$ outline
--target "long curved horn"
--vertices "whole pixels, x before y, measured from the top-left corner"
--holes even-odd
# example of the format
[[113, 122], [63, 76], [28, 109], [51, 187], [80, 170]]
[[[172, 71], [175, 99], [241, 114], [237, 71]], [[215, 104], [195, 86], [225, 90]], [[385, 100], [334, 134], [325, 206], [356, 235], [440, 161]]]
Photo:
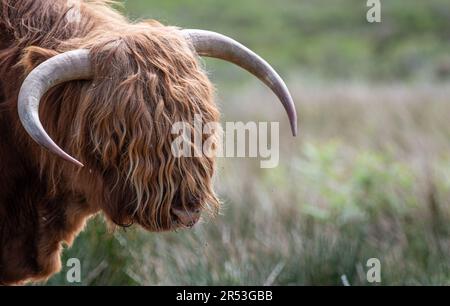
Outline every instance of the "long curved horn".
[[295, 137], [298, 133], [296, 108], [290, 93], [285, 83], [275, 70], [263, 59], [245, 46], [230, 38], [221, 34], [213, 32], [201, 30], [186, 29], [182, 31], [184, 35], [192, 44], [199, 55], [203, 56], [216, 58], [231, 62], [245, 69], [257, 77], [269, 87], [278, 97], [282, 103], [288, 115], [292, 131]]
[[[19, 94], [18, 105], [19, 116], [23, 126], [32, 138], [40, 145], [64, 159], [78, 166], [83, 167], [80, 162], [66, 153], [52, 140], [43, 127], [39, 117], [39, 106], [41, 98], [49, 89], [62, 83], [74, 80], [91, 79], [93, 74], [88, 50], [74, 50], [56, 56], [46, 61], [33, 70], [24, 81]], [[285, 83], [273, 68], [264, 60], [246, 47], [226, 36], [212, 32], [200, 30], [183, 30], [185, 37], [190, 40], [199, 55], [217, 58], [232, 62], [255, 75], [274, 91], [281, 101], [287, 112], [294, 136], [297, 136], [297, 114], [293, 100]]]
[[18, 110], [20, 119], [23, 126], [31, 137], [40, 145], [64, 159], [78, 166], [83, 167], [80, 162], [66, 153], [52, 140], [43, 127], [39, 118], [39, 110], [40, 100], [47, 91], [53, 87], [62, 83], [74, 80], [91, 79], [93, 74], [88, 50], [74, 50], [55, 56], [44, 62], [33, 70], [24, 81], [21, 88], [18, 100]]

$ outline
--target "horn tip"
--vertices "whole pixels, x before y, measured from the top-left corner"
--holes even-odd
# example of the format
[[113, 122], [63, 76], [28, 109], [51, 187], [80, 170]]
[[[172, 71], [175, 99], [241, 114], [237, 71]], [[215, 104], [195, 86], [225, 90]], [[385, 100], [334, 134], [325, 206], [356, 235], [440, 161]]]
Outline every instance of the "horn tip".
[[80, 163], [75, 164], [80, 168], [84, 168], [84, 164]]
[[294, 124], [291, 129], [292, 129], [292, 131], [293, 137], [297, 137], [298, 135], [298, 129], [297, 124]]
[[84, 164], [83, 164], [74, 158], [68, 155], [64, 154], [65, 155], [61, 156], [62, 158], [71, 163], [77, 167], [82, 168], [84, 168]]
[[84, 164], [83, 164], [80, 162], [76, 160], [72, 160], [74, 161], [71, 161], [74, 165], [80, 168], [84, 168]]
[[[292, 133], [293, 135], [293, 137], [297, 137], [299, 133], [298, 130], [298, 118], [297, 113], [295, 109], [295, 107], [293, 107], [293, 111], [288, 111], [288, 115]], [[293, 101], [290, 105], [294, 105]]]

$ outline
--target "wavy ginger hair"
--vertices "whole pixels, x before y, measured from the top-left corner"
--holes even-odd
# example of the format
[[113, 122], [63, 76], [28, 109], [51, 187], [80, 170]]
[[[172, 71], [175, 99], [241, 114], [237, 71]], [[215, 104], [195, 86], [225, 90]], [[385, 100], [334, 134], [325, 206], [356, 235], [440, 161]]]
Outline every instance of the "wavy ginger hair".
[[[0, 183], [0, 285], [44, 280], [61, 269], [60, 255], [63, 241], [70, 246], [91, 215], [103, 211], [112, 224], [126, 226], [136, 223], [151, 231], [173, 230], [176, 226], [170, 208], [203, 209], [214, 213], [218, 210], [219, 202], [212, 188], [216, 159], [208, 157], [177, 158], [172, 154], [171, 146], [177, 135], [171, 135], [172, 124], [184, 121], [194, 131], [194, 115], [201, 115], [205, 124], [219, 121], [219, 112], [215, 104], [213, 87], [199, 64], [197, 56], [176, 28], [168, 27], [152, 21], [132, 24], [109, 6], [110, 1], [52, 0], [1, 0], [0, 5], [0, 172], [2, 176]], [[91, 52], [94, 75], [93, 80], [67, 82], [48, 91], [41, 101], [40, 115], [45, 128], [57, 143], [84, 163], [85, 167], [80, 169], [57, 158], [37, 145], [24, 130], [17, 115], [17, 99], [20, 87], [28, 73], [44, 61], [60, 53], [87, 47]], [[216, 141], [216, 135], [202, 135]]]
[[[71, 37], [65, 30], [75, 33], [84, 32], [71, 22], [61, 28], [55, 29], [52, 37], [36, 46], [27, 47], [21, 61], [26, 74], [48, 58], [69, 50], [85, 48], [91, 51], [95, 79], [89, 81], [75, 81], [57, 87], [48, 92], [42, 101], [42, 120], [46, 129], [55, 141], [86, 165], [85, 169], [77, 170], [41, 149], [40, 160], [41, 173], [48, 178], [54, 194], [61, 192], [61, 186], [67, 186], [84, 194], [93, 202], [100, 203], [100, 207], [114, 224], [125, 226], [135, 222], [151, 231], [172, 230], [172, 221], [170, 210], [173, 206], [205, 209], [213, 213], [217, 212], [219, 202], [212, 188], [216, 159], [207, 157], [175, 158], [172, 153], [172, 143], [178, 135], [172, 135], [172, 125], [177, 122], [189, 123], [195, 134], [193, 123], [195, 115], [201, 115], [205, 124], [220, 121], [220, 114], [214, 102], [214, 91], [212, 85], [199, 64], [197, 56], [176, 28], [164, 26], [154, 20], [131, 25], [107, 5], [108, 1], [93, 1], [92, 17], [103, 21], [104, 27], [91, 28], [90, 22], [77, 21], [81, 28], [90, 28], [86, 35], [58, 41], [55, 37]], [[86, 17], [87, 4], [78, 2], [79, 6], [66, 8], [65, 19], [70, 21], [74, 9], [80, 10], [82, 19]], [[62, 180], [67, 182], [61, 185]]]

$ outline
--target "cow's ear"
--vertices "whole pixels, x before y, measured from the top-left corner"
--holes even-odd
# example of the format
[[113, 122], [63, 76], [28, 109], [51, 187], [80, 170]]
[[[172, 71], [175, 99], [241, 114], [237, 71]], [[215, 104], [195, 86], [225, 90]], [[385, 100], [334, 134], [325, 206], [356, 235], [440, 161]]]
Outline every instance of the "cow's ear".
[[40, 64], [45, 61], [59, 54], [59, 53], [53, 50], [46, 49], [40, 47], [32, 46], [25, 49], [20, 63], [24, 68], [27, 74], [29, 73]]

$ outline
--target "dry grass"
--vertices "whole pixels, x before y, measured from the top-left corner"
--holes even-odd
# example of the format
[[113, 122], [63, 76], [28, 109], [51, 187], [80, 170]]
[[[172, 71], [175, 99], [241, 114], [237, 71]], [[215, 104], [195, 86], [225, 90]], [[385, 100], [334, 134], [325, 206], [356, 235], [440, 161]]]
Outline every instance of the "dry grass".
[[[82, 259], [86, 284], [203, 285], [340, 284], [344, 273], [352, 285], [366, 285], [365, 266], [368, 259], [375, 257], [381, 259], [383, 284], [450, 284], [450, 205], [450, 120], [450, 85], [404, 84], [371, 85], [350, 83], [326, 84], [297, 79], [291, 82], [301, 116], [302, 135], [297, 139], [292, 138], [280, 107], [274, 107], [275, 98], [259, 85], [253, 85], [238, 94], [220, 98], [227, 120], [248, 120], [256, 117], [269, 121], [282, 120], [281, 163], [277, 169], [261, 170], [257, 160], [222, 159], [217, 186], [224, 202], [222, 214], [216, 220], [207, 220], [192, 231], [160, 235], [149, 234], [138, 231], [119, 232], [109, 236], [98, 219], [65, 255]], [[64, 273], [53, 279], [51, 283], [64, 283]], [[242, 99], [253, 103], [241, 103]]]

